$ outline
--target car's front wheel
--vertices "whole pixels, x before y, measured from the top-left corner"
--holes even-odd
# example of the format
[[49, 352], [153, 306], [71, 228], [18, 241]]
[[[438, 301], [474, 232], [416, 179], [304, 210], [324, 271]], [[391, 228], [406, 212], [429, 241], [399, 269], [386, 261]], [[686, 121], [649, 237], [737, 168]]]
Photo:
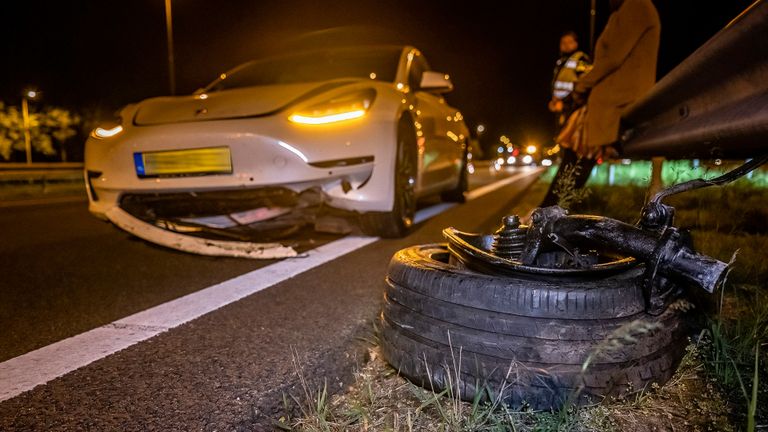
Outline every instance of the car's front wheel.
[[413, 123], [405, 116], [399, 123], [397, 138], [397, 152], [394, 173], [394, 200], [392, 210], [387, 212], [376, 212], [366, 213], [361, 216], [362, 228], [366, 234], [389, 238], [396, 238], [405, 236], [410, 230], [414, 222], [416, 207], [415, 185], [417, 176], [417, 148]]

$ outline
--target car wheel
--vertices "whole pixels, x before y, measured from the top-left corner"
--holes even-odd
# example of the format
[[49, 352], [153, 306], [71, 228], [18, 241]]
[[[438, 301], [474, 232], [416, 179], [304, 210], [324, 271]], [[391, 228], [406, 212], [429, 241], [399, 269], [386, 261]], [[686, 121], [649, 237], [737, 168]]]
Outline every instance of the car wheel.
[[398, 238], [407, 235], [413, 225], [416, 209], [416, 203], [415, 186], [417, 174], [417, 150], [414, 127], [409, 118], [403, 117], [399, 124], [397, 138], [397, 150], [394, 174], [394, 196], [393, 209], [388, 212], [372, 212], [363, 214], [361, 223], [363, 230], [366, 234], [389, 238]]
[[459, 176], [459, 180], [456, 187], [441, 193], [441, 199], [446, 202], [453, 202], [464, 203], [466, 200], [464, 193], [468, 190], [468, 177], [467, 164], [468, 166], [467, 150], [465, 150], [462, 161], [461, 170]]
[[663, 383], [671, 377], [684, 354], [690, 329], [684, 308], [671, 307], [657, 317], [646, 313], [641, 289], [642, 269], [631, 269], [622, 274], [595, 280], [538, 281], [534, 279], [481, 274], [451, 265], [445, 245], [425, 245], [404, 249], [393, 257], [388, 270], [385, 301], [381, 318], [381, 345], [385, 358], [402, 374], [414, 382], [439, 391], [451, 387], [455, 394], [468, 401], [499, 394], [512, 407], [527, 405], [535, 409], [559, 408], [567, 401], [582, 404], [643, 389], [653, 382]]

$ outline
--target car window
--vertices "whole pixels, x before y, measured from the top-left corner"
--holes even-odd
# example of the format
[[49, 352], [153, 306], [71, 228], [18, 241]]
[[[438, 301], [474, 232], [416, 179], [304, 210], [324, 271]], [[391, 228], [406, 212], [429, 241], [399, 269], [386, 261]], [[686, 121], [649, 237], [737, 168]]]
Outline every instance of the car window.
[[397, 47], [373, 48], [363, 48], [317, 51], [264, 59], [247, 63], [222, 76], [206, 88], [208, 92], [236, 88], [266, 85], [287, 84], [322, 81], [341, 78], [366, 78], [390, 82], [394, 82], [402, 49]]

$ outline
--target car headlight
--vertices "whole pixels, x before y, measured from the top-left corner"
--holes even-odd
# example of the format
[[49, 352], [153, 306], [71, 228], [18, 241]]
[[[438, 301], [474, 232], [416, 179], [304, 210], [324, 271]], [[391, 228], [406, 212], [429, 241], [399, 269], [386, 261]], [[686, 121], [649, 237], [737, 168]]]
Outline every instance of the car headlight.
[[360, 118], [364, 116], [370, 108], [376, 96], [376, 92], [372, 89], [344, 94], [324, 102], [319, 103], [300, 109], [289, 116], [289, 120], [293, 123], [315, 125], [333, 123]]
[[100, 139], [104, 139], [113, 137], [123, 132], [123, 127], [119, 124], [112, 123], [106, 125], [100, 126], [94, 129], [91, 134], [95, 138]]

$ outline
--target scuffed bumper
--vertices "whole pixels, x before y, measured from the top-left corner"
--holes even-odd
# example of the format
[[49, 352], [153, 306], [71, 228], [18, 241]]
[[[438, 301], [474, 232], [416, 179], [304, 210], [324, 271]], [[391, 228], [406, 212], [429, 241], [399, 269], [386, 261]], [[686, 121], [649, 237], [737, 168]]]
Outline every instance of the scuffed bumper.
[[293, 257], [297, 256], [297, 252], [293, 248], [284, 246], [278, 243], [261, 243], [215, 240], [186, 235], [166, 230], [153, 225], [136, 218], [119, 208], [113, 207], [105, 215], [107, 219], [122, 229], [138, 237], [159, 245], [183, 251], [202, 255], [238, 257], [256, 259], [271, 259]]

